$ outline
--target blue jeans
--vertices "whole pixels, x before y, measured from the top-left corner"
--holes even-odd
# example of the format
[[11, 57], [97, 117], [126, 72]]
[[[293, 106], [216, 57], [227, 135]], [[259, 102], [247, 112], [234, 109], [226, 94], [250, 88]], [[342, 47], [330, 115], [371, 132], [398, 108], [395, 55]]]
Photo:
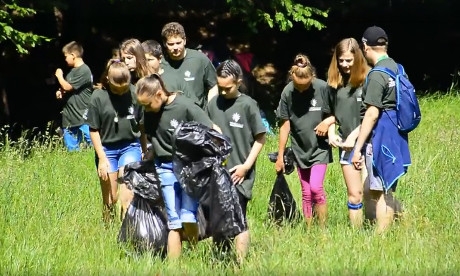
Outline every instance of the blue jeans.
[[76, 151], [80, 149], [79, 145], [83, 140], [84, 139], [89, 146], [92, 146], [92, 142], [90, 138], [89, 130], [89, 126], [86, 124], [82, 124], [84, 125], [74, 127], [64, 128], [63, 131], [63, 136], [64, 144], [68, 151]]
[[[136, 142], [127, 142], [117, 143], [109, 145], [103, 145], [103, 149], [105, 153], [109, 163], [109, 173], [117, 172], [119, 168], [124, 166], [130, 163], [140, 161], [142, 160], [142, 152], [140, 144], [137, 140]], [[95, 163], [97, 168], [99, 160], [96, 153]]]
[[169, 229], [182, 229], [182, 223], [197, 223], [196, 216], [198, 205], [198, 201], [192, 198], [184, 192], [173, 172], [173, 166], [172, 162], [163, 163], [157, 160], [155, 160], [156, 169], [161, 182], [162, 191], [168, 218], [168, 225]]

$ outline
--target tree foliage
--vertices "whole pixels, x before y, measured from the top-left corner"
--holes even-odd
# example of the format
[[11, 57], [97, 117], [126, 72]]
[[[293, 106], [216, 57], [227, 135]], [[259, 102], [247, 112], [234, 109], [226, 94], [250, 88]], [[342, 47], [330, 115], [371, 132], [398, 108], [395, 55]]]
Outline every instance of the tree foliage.
[[320, 30], [326, 27], [321, 21], [321, 19], [327, 18], [329, 10], [322, 10], [318, 8], [306, 6], [302, 4], [298, 3], [294, 0], [227, 0], [227, 3], [230, 7], [230, 11], [234, 14], [242, 15], [246, 20], [251, 28], [255, 30], [257, 25], [261, 23], [265, 23], [272, 28], [277, 27], [282, 31], [287, 31], [293, 27], [294, 22], [301, 22], [306, 29], [316, 28], [316, 29]]
[[14, 44], [16, 51], [22, 54], [28, 53], [28, 49], [37, 45], [45, 41], [50, 41], [51, 39], [47, 37], [36, 34], [26, 31], [22, 31], [14, 27], [14, 19], [21, 18], [25, 18], [33, 16], [37, 13], [34, 9], [20, 6], [13, 1], [9, 3], [4, 3], [0, 5], [0, 43], [10, 42]]

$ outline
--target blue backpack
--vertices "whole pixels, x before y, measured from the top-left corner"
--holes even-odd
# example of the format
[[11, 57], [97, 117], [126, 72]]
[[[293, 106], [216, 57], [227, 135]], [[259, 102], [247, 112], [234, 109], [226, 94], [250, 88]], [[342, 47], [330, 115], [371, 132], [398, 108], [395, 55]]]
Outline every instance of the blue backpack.
[[[379, 71], [388, 74], [391, 78], [395, 80], [396, 98], [396, 114], [397, 122], [393, 122], [398, 128], [401, 132], [405, 133], [409, 133], [418, 126], [421, 120], [421, 113], [418, 101], [414, 87], [408, 79], [405, 74], [404, 68], [401, 64], [397, 64], [398, 68], [398, 74], [387, 68], [378, 66], [373, 68], [369, 71], [368, 76], [373, 71]], [[367, 77], [366, 80], [367, 83]]]

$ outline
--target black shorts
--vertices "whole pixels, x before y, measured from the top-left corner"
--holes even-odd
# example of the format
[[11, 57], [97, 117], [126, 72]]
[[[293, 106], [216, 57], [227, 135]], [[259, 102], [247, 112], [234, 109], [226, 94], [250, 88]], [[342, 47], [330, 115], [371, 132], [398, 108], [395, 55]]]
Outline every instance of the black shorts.
[[246, 224], [247, 224], [247, 206], [249, 201], [250, 200], [243, 195], [243, 194], [238, 191], [237, 191], [239, 203], [240, 203], [243, 212], [243, 216]]

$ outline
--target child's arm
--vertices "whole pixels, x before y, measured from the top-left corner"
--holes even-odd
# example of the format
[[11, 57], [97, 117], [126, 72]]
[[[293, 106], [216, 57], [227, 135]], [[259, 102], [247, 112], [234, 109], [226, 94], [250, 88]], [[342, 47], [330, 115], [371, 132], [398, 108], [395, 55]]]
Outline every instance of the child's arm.
[[333, 148], [338, 147], [340, 146], [342, 142], [342, 138], [338, 135], [336, 133], [336, 124], [334, 123], [330, 125], [328, 131], [328, 137], [329, 143]]
[[356, 140], [359, 134], [360, 128], [360, 126], [358, 126], [351, 132], [343, 143], [342, 146], [343, 149], [347, 151], [351, 151], [354, 148]]
[[71, 84], [66, 81], [63, 75], [63, 73], [62, 69], [58, 68], [55, 73], [55, 75], [62, 89], [66, 92], [73, 90], [73, 88]]
[[336, 121], [334, 116], [330, 116], [326, 118], [314, 128], [315, 131], [318, 136], [326, 136], [328, 130], [331, 124], [334, 124]]
[[98, 174], [101, 179], [105, 181], [108, 179], [109, 165], [109, 163], [105, 154], [102, 144], [99, 132], [98, 130], [90, 128], [90, 137], [98, 158], [99, 159], [98, 164]]
[[241, 184], [244, 180], [247, 173], [254, 165], [256, 161], [258, 155], [262, 149], [264, 144], [265, 144], [266, 138], [266, 133], [261, 133], [257, 135], [256, 135], [254, 144], [253, 145], [249, 154], [244, 163], [245, 164], [240, 164], [235, 166], [228, 171], [233, 174], [231, 175], [233, 183], [237, 184]]

